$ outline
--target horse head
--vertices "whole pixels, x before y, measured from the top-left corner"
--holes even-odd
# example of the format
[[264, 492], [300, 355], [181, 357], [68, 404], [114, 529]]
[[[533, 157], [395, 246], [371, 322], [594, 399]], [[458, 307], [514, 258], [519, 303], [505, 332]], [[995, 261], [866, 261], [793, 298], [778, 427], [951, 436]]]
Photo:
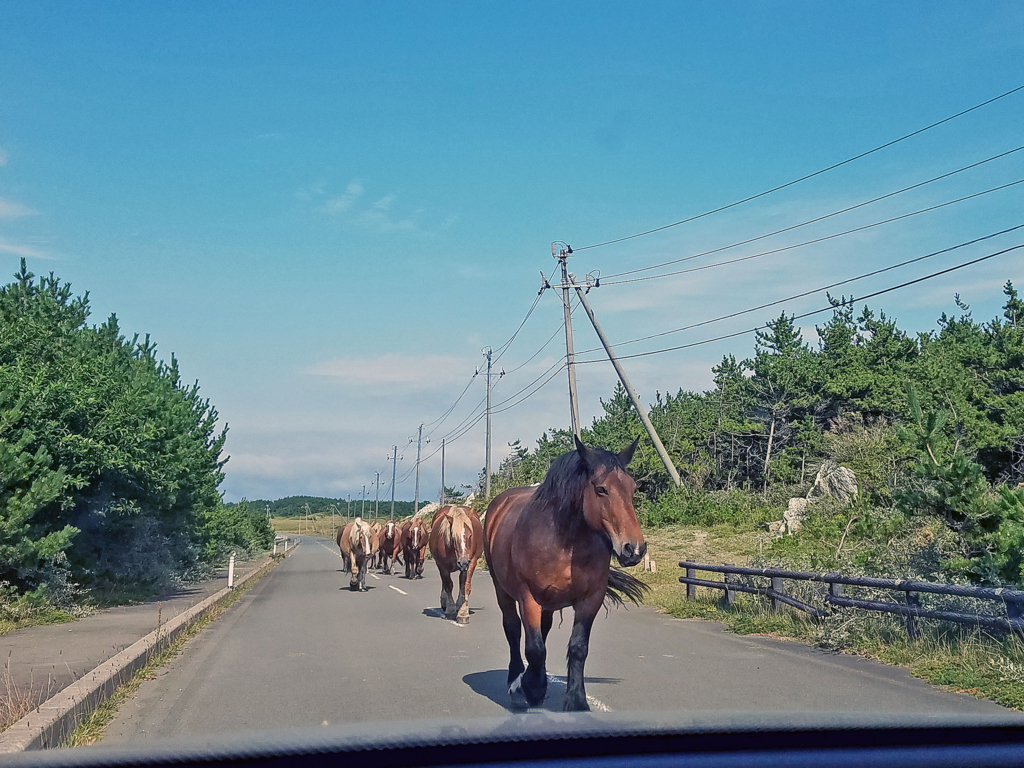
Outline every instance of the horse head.
[[592, 529], [604, 533], [611, 545], [611, 549], [623, 567], [633, 566], [642, 559], [647, 548], [633, 503], [633, 498], [637, 485], [626, 469], [638, 444], [639, 438], [618, 454], [588, 448], [576, 437], [575, 441], [577, 451], [588, 473], [583, 495], [583, 512], [587, 523]]
[[472, 523], [464, 508], [460, 507], [453, 507], [449, 513], [450, 526], [451, 549], [455, 557], [456, 565], [460, 572], [466, 573], [471, 563], [473, 555], [473, 528]]

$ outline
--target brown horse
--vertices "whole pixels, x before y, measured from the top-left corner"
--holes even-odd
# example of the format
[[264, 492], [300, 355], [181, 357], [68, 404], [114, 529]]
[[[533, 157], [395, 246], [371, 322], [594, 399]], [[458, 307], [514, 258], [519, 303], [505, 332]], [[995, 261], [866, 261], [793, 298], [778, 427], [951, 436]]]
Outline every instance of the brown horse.
[[422, 578], [424, 558], [424, 554], [427, 544], [428, 532], [421, 519], [417, 518], [403, 525], [401, 539], [403, 555], [405, 563], [405, 575], [407, 579]]
[[379, 564], [385, 574], [390, 574], [392, 569], [392, 563], [393, 559], [396, 555], [396, 541], [398, 538], [400, 530], [398, 524], [393, 520], [388, 520], [383, 526], [378, 536]]
[[[469, 622], [469, 599], [471, 592], [471, 580], [479, 557], [483, 550], [483, 528], [476, 513], [468, 507], [454, 506], [444, 506], [438, 510], [433, 519], [429, 539], [430, 551], [439, 571], [442, 583], [440, 603], [447, 619], [464, 624]], [[453, 598], [453, 582], [451, 574], [458, 571], [460, 592], [457, 600]]]
[[372, 537], [370, 525], [358, 517], [340, 530], [337, 539], [345, 564], [344, 570], [350, 572], [350, 587], [352, 591], [366, 591], [365, 580], [369, 562], [373, 554]]
[[[638, 604], [647, 586], [634, 577], [609, 565], [613, 553], [623, 567], [639, 563], [647, 549], [632, 500], [637, 485], [626, 469], [637, 446], [637, 441], [618, 454], [587, 447], [576, 438], [576, 449], [557, 458], [539, 487], [513, 488], [497, 496], [488, 507], [485, 522], [485, 554], [503, 617], [503, 627], [511, 650], [507, 682], [513, 708], [524, 708], [541, 704], [546, 696], [546, 638], [552, 624], [553, 612], [572, 605], [575, 617], [568, 646], [568, 678], [564, 710], [589, 711], [584, 684], [584, 668], [593, 620], [607, 597], [621, 605], [623, 595]], [[525, 628], [525, 653], [528, 665], [525, 669], [520, 651], [521, 628]]]

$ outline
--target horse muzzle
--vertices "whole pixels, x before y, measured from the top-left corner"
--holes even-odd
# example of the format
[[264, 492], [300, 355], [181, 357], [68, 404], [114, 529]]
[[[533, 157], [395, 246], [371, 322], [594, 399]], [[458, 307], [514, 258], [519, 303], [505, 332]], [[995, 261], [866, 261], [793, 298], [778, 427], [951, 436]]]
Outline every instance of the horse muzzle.
[[459, 559], [456, 564], [459, 571], [463, 573], [467, 572], [471, 563], [471, 559], [465, 558], [467, 559]]
[[641, 541], [638, 547], [631, 542], [626, 542], [619, 547], [615, 553], [619, 563], [623, 567], [627, 567], [634, 566], [642, 560], [647, 551], [647, 546], [645, 541]]

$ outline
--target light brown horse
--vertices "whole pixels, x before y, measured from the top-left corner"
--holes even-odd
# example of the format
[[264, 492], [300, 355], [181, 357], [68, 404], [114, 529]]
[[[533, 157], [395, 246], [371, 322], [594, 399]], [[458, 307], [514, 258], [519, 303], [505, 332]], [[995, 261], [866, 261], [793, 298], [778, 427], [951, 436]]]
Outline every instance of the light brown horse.
[[[587, 447], [576, 438], [576, 449], [557, 458], [539, 487], [512, 488], [496, 497], [489, 506], [485, 517], [485, 554], [503, 617], [503, 626], [511, 653], [507, 680], [512, 707], [523, 708], [540, 705], [546, 696], [546, 642], [554, 611], [573, 606], [574, 621], [568, 646], [568, 678], [564, 710], [589, 711], [584, 684], [584, 666], [588, 653], [592, 624], [606, 597], [621, 605], [623, 595], [639, 604], [647, 587], [636, 578], [609, 565], [613, 553], [623, 567], [639, 563], [647, 549], [632, 501], [637, 485], [627, 470], [638, 440], [618, 454]], [[528, 665], [525, 669], [520, 649], [521, 629], [525, 628], [525, 653]]]
[[421, 518], [417, 518], [403, 525], [401, 542], [403, 555], [405, 563], [405, 575], [406, 579], [422, 578], [424, 558], [424, 552], [427, 546], [428, 532]]
[[371, 527], [364, 521], [359, 517], [345, 526], [338, 533], [337, 541], [343, 557], [346, 561], [345, 570], [350, 573], [350, 582], [349, 586], [352, 591], [365, 591], [366, 572], [373, 552]]
[[392, 562], [396, 555], [397, 546], [396, 542], [399, 536], [400, 530], [398, 523], [393, 520], [388, 520], [383, 526], [378, 536], [378, 550], [379, 564], [385, 574], [390, 574], [392, 569]]
[[[458, 506], [444, 506], [435, 513], [428, 538], [430, 551], [439, 571], [442, 584], [440, 603], [447, 619], [464, 624], [469, 622], [469, 603], [472, 576], [483, 549], [483, 528], [477, 515], [471, 508]], [[453, 582], [451, 573], [459, 572], [459, 596], [457, 600], [453, 598]]]

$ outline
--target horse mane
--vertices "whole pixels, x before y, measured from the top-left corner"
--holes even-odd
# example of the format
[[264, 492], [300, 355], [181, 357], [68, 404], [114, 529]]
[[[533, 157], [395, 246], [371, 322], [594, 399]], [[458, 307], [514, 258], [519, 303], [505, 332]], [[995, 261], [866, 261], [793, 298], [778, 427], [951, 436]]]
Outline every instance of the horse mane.
[[597, 459], [595, 466], [589, 467], [576, 449], [560, 455], [551, 465], [546, 475], [531, 500], [531, 504], [546, 505], [551, 509], [559, 533], [571, 537], [577, 526], [585, 524], [582, 512], [583, 492], [590, 477], [598, 468], [606, 467], [610, 471], [617, 469], [628, 470], [619, 455], [601, 448], [590, 448], [591, 455]]

